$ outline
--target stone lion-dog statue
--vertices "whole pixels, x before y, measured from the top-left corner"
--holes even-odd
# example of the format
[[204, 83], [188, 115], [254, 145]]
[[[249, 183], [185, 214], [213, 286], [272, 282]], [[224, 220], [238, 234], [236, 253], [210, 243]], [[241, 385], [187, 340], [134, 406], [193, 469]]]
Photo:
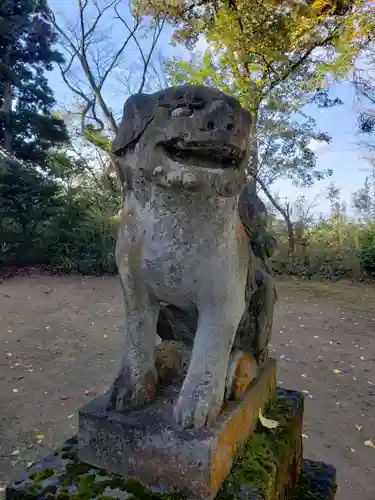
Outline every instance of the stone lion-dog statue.
[[[253, 190], [243, 197], [250, 151], [251, 115], [233, 98], [214, 88], [186, 85], [167, 89], [150, 95], [140, 94], [131, 96], [124, 105], [123, 118], [111, 148], [125, 183], [123, 207], [116, 249], [116, 259], [125, 301], [126, 318], [125, 333], [125, 348], [118, 376], [110, 389], [108, 410], [121, 411], [130, 406], [146, 404], [154, 397], [157, 386], [155, 352], [158, 335], [164, 340], [178, 337], [179, 326], [193, 345], [187, 372], [174, 408], [174, 418], [181, 427], [199, 429], [214, 422], [221, 411], [225, 394], [227, 373], [230, 368], [235, 346], [249, 350], [264, 336], [259, 352], [268, 344], [270, 330], [270, 320], [263, 333], [251, 332], [252, 315], [256, 314], [251, 299], [264, 284], [272, 312], [266, 316], [272, 318], [275, 297], [273, 286], [264, 278], [268, 276], [259, 263], [250, 243], [256, 232], [259, 200]], [[173, 315], [175, 320], [173, 335]]]

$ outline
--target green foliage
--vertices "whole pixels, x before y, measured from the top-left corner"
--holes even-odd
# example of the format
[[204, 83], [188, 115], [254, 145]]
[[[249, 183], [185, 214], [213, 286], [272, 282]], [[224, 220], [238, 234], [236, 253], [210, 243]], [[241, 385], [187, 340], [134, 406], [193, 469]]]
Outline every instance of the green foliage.
[[61, 272], [79, 272], [83, 274], [99, 274], [116, 272], [116, 268], [114, 255], [116, 228], [115, 221], [105, 215], [91, 211], [81, 199], [67, 198], [64, 208], [56, 218], [50, 222], [41, 235], [41, 241], [48, 265]]
[[360, 260], [362, 268], [366, 271], [370, 273], [375, 273], [375, 224], [369, 224], [364, 230], [361, 236], [361, 241]]
[[[230, 84], [232, 92], [248, 100], [248, 106], [255, 110], [260, 102], [274, 91], [273, 97], [277, 99], [279, 92], [284, 92], [286, 83], [292, 99], [298, 98], [298, 94], [314, 91], [324, 85], [328, 70], [339, 76], [345, 75], [352, 66], [354, 58], [373, 30], [375, 9], [364, 0], [342, 1], [339, 9], [337, 1], [332, 3], [318, 1], [306, 2], [283, 2], [248, 0], [228, 0], [213, 1], [207, 0], [204, 9], [194, 6], [193, 2], [189, 3], [189, 8], [184, 1], [180, 10], [170, 12], [170, 17], [175, 26], [174, 38], [193, 49], [201, 36], [210, 44], [200, 63], [201, 69], [200, 76], [208, 72], [217, 82], [219, 77]], [[218, 76], [214, 76], [213, 60]], [[321, 50], [318, 54], [314, 49]]]
[[37, 265], [43, 257], [40, 253], [40, 237], [44, 227], [45, 221], [53, 219], [61, 207], [59, 199], [59, 188], [57, 184], [39, 173], [36, 169], [29, 167], [13, 158], [7, 156], [4, 151], [0, 150], [0, 240], [1, 246], [0, 265], [27, 265], [31, 259]]
[[111, 146], [111, 140], [103, 134], [101, 130], [91, 125], [88, 125], [84, 128], [83, 133], [84, 137], [92, 144], [106, 151], [109, 151]]
[[[110, 197], [106, 193], [95, 190], [93, 185], [87, 184], [72, 186], [72, 182], [60, 183], [45, 174], [41, 174], [35, 167], [25, 164], [10, 156], [0, 149], [0, 267], [42, 266], [58, 272], [80, 272], [86, 274], [116, 272], [114, 253], [117, 224], [115, 215], [119, 208], [120, 200]], [[75, 176], [74, 162], [59, 152], [60, 168], [67, 165], [67, 170], [60, 173], [61, 178], [68, 179], [70, 175]]]
[[320, 219], [305, 230], [306, 245], [302, 245], [297, 239], [296, 251], [295, 255], [288, 255], [288, 239], [286, 230], [280, 225], [277, 230], [278, 250], [272, 258], [272, 266], [275, 274], [290, 275], [302, 278], [312, 278], [336, 280], [343, 278], [350, 278], [355, 280], [372, 279], [375, 272], [375, 232], [372, 225], [367, 226], [343, 216], [338, 219], [332, 218]]
[[44, 73], [51, 70], [53, 63], [62, 63], [62, 55], [52, 47], [56, 40], [56, 36], [51, 27], [44, 17], [48, 8], [45, 0], [1, 0], [0, 5], [0, 55], [0, 144], [13, 151], [16, 156], [27, 161], [35, 162], [42, 166], [48, 150], [52, 146], [67, 141], [66, 129], [63, 121], [52, 113], [52, 109], [55, 103], [54, 97]]
[[375, 276], [375, 238], [374, 223], [348, 216], [346, 206], [340, 199], [340, 190], [332, 184], [327, 191], [327, 199], [330, 204], [330, 215], [317, 217], [311, 210], [317, 204], [313, 202], [309, 207], [304, 196], [299, 197], [288, 209], [292, 223], [296, 247], [291, 256], [288, 251], [289, 247], [288, 234], [284, 222], [274, 217], [268, 219], [273, 232], [277, 235], [278, 248], [272, 258], [273, 267], [276, 274], [284, 274], [312, 279], [312, 277], [336, 280], [345, 277], [355, 280], [372, 280]]

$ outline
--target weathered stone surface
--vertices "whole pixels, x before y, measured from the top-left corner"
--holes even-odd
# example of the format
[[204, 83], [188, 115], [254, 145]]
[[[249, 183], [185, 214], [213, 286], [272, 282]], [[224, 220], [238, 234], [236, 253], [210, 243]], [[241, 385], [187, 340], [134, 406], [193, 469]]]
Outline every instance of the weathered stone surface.
[[[157, 332], [163, 340], [181, 340], [194, 345], [188, 370], [173, 409], [174, 418], [181, 427], [198, 429], [214, 424], [221, 410], [226, 391], [227, 373], [230, 367], [233, 348], [252, 353], [260, 365], [266, 358], [276, 296], [266, 260], [273, 252], [275, 239], [266, 234], [266, 210], [253, 187], [244, 190], [250, 155], [251, 114], [235, 99], [214, 88], [187, 85], [165, 89], [150, 95], [138, 94], [130, 97], [125, 104], [122, 120], [112, 146], [118, 168], [126, 182], [124, 201], [116, 249], [116, 260], [124, 294], [125, 308], [125, 345], [119, 372], [110, 391], [107, 406], [110, 411], [121, 411], [150, 402], [158, 389], [158, 375], [155, 366], [155, 349]], [[176, 317], [182, 319], [179, 337], [173, 321]]]
[[155, 402], [136, 410], [108, 413], [105, 408], [105, 398], [99, 397], [80, 410], [79, 415], [79, 457], [83, 461], [121, 475], [137, 477], [147, 485], [167, 490], [176, 487], [194, 498], [210, 499], [214, 497], [229, 473], [236, 455], [253, 432], [258, 419], [259, 407], [263, 410], [273, 396], [275, 388], [276, 362], [270, 359], [264, 366], [258, 377], [250, 386], [241, 401], [228, 403], [214, 426], [197, 431], [181, 429], [173, 420], [173, 405], [179, 389], [169, 387], [162, 391]]
[[[126, 478], [86, 464], [80, 461], [77, 454], [78, 441], [75, 437], [66, 442], [53, 453], [37, 462], [17, 477], [8, 486], [6, 493], [6, 500], [69, 500], [114, 499], [125, 500], [131, 497], [134, 500], [184, 500], [184, 496], [176, 490], [161, 494], [144, 486], [139, 480]], [[267, 410], [266, 417], [277, 420], [280, 424], [277, 429], [267, 430], [258, 425], [251, 438], [246, 444], [231, 472], [217, 496], [217, 500], [276, 500], [275, 492], [282, 489], [276, 486], [276, 479], [286, 486], [288, 479], [285, 475], [288, 464], [297, 464], [296, 456], [300, 456], [301, 448], [295, 449], [297, 429], [301, 427], [302, 396], [298, 393], [278, 389], [276, 398]], [[326, 464], [303, 460], [301, 473], [295, 495], [290, 484], [284, 498], [291, 500], [333, 500], [336, 487], [335, 468]], [[282, 470], [279, 475], [276, 471], [280, 465]]]

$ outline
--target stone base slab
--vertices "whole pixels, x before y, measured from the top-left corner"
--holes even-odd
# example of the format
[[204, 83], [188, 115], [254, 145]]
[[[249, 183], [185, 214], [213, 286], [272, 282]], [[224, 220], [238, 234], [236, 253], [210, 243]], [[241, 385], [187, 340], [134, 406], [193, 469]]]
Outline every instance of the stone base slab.
[[[216, 496], [217, 500], [334, 500], [336, 488], [336, 470], [331, 466], [318, 461], [302, 460], [301, 434], [302, 430], [303, 398], [301, 393], [277, 388], [275, 399], [270, 404], [264, 416], [279, 422], [277, 429], [267, 429], [258, 424], [251, 438], [246, 442], [229, 475]], [[137, 478], [129, 478], [94, 467], [79, 460], [78, 453], [78, 439], [74, 437], [65, 442], [52, 453], [36, 462], [29, 468], [18, 474], [8, 486], [5, 495], [6, 500], [180, 500], [187, 500], [174, 486], [168, 492], [158, 493], [161, 488], [150, 489]]]
[[79, 410], [78, 448], [80, 460], [91, 465], [128, 477], [136, 477], [149, 487], [156, 487], [164, 491], [176, 488], [192, 498], [206, 500], [214, 498], [230, 471], [237, 454], [251, 435], [258, 420], [259, 409], [263, 410], [275, 393], [276, 379], [276, 360], [270, 359], [264, 366], [255, 380], [250, 384], [242, 400], [228, 402], [215, 425], [209, 429], [203, 429], [199, 431], [181, 429], [175, 423], [173, 417], [173, 407], [179, 392], [178, 388], [169, 387], [162, 390], [154, 402], [137, 410], [133, 409], [120, 413], [106, 411], [106, 396], [100, 396]]

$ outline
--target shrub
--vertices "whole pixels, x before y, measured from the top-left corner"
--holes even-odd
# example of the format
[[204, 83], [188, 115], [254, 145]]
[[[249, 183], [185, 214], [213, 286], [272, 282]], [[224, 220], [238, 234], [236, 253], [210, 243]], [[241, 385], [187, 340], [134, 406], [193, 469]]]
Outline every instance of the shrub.
[[102, 273], [116, 273], [116, 267], [114, 255], [116, 230], [117, 223], [113, 214], [118, 211], [119, 201], [83, 187], [67, 189], [49, 177], [41, 173], [34, 167], [19, 161], [0, 150], [0, 268], [11, 266], [15, 267], [38, 266], [53, 268], [61, 272]]
[[361, 237], [361, 241], [360, 260], [362, 268], [366, 271], [370, 273], [375, 273], [375, 228], [374, 224], [369, 224], [363, 231]]

